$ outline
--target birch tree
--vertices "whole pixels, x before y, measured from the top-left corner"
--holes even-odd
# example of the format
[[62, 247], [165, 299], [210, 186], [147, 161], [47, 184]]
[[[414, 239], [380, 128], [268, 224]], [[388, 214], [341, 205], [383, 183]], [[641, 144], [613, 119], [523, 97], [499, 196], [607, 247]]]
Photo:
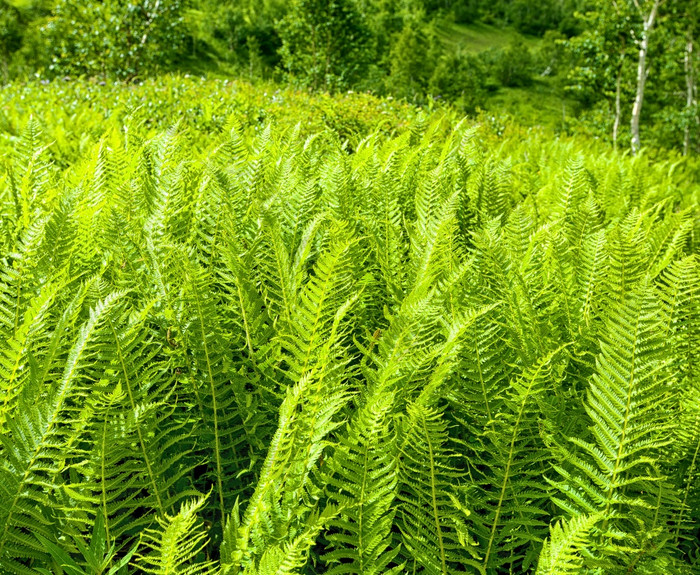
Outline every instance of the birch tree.
[[651, 36], [659, 14], [659, 9], [666, 0], [632, 0], [635, 9], [641, 22], [641, 27], [638, 33], [632, 27], [631, 34], [638, 48], [636, 91], [632, 108], [631, 123], [631, 145], [632, 153], [636, 154], [641, 147], [640, 124], [647, 79], [650, 70], [649, 61], [649, 45]]

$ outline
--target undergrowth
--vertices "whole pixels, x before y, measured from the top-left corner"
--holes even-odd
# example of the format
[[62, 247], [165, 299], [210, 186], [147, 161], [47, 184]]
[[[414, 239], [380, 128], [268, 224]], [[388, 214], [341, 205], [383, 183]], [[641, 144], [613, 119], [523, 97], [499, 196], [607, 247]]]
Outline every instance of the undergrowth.
[[3, 142], [9, 153], [0, 181], [0, 570], [9, 573], [453, 574], [698, 573], [700, 430], [700, 315], [698, 187], [676, 166], [585, 150], [576, 141], [453, 123], [445, 118], [415, 119], [391, 135], [379, 128], [352, 141], [302, 125], [250, 123], [231, 113], [210, 133], [185, 119], [166, 130], [119, 117], [63, 126], [69, 154], [56, 153], [55, 126], [26, 115], [16, 117]]

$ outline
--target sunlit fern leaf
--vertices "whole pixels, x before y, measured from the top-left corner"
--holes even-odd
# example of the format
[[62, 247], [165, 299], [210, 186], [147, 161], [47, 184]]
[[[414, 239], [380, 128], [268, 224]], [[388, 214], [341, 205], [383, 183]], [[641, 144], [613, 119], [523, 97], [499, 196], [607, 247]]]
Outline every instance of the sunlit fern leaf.
[[[313, 274], [300, 291], [299, 298], [290, 318], [290, 322], [279, 334], [283, 346], [288, 350], [287, 355], [290, 368], [286, 376], [294, 383], [315, 368], [320, 353], [326, 348], [336, 324], [337, 314], [344, 304], [351, 299], [358, 288], [358, 265], [362, 262], [363, 254], [357, 248], [357, 242], [352, 239], [350, 232], [345, 225], [338, 224], [332, 229], [328, 247], [321, 253], [314, 267]], [[341, 336], [340, 331], [333, 335]]]
[[602, 299], [601, 293], [605, 283], [606, 273], [608, 266], [608, 257], [606, 247], [606, 237], [604, 231], [600, 230], [584, 240], [580, 253], [580, 263], [577, 267], [576, 278], [578, 301], [579, 331], [583, 333], [595, 333], [592, 325], [594, 317], [598, 317]]
[[541, 481], [542, 474], [548, 470], [553, 456], [540, 436], [541, 413], [547, 411], [547, 394], [554, 390], [567, 358], [566, 350], [560, 348], [543, 357], [513, 380], [501, 398], [495, 398], [493, 420], [486, 429], [482, 451], [473, 462], [476, 488], [468, 491], [474, 529], [479, 539], [483, 570], [487, 573], [496, 573], [505, 568], [516, 571], [528, 569], [532, 559], [532, 546], [536, 548], [546, 533], [547, 516], [545, 503], [549, 495], [547, 487]]
[[8, 432], [1, 437], [3, 448], [0, 464], [0, 486], [3, 500], [10, 503], [0, 508], [0, 566], [10, 572], [29, 573], [26, 561], [44, 557], [43, 547], [32, 535], [33, 530], [49, 539], [56, 538], [51, 525], [61, 506], [52, 502], [64, 481], [61, 474], [75, 444], [73, 424], [80, 415], [74, 404], [86, 393], [86, 385], [80, 374], [96, 356], [95, 344], [104, 334], [106, 320], [116, 307], [122, 294], [114, 293], [102, 300], [91, 310], [89, 319], [83, 324], [68, 354], [62, 374], [51, 386], [45, 397], [32, 397], [27, 394], [21, 400], [20, 415], [9, 423]]
[[580, 230], [575, 225], [580, 209], [580, 204], [585, 200], [588, 195], [588, 179], [582, 156], [578, 156], [569, 160], [566, 167], [564, 179], [556, 203], [553, 215], [561, 221], [568, 239], [574, 243], [576, 237], [581, 235]]
[[460, 249], [456, 241], [458, 232], [455, 214], [459, 203], [459, 193], [456, 192], [444, 199], [440, 198], [438, 205], [434, 206], [435, 213], [431, 215], [430, 220], [426, 223], [424, 228], [409, 234], [411, 245], [410, 263], [411, 271], [408, 280], [413, 289], [425, 290], [427, 286], [431, 286], [448, 279], [449, 275], [457, 268], [460, 257]]
[[250, 567], [242, 571], [243, 575], [298, 575], [307, 562], [310, 549], [314, 544], [322, 528], [337, 515], [337, 509], [329, 505], [321, 514], [315, 513], [310, 516], [300, 533], [282, 545], [271, 546], [266, 549], [256, 567]]
[[235, 388], [231, 383], [232, 376], [229, 356], [232, 350], [226, 324], [218, 319], [220, 304], [214, 290], [214, 279], [209, 271], [189, 259], [184, 253], [181, 262], [184, 279], [181, 300], [178, 306], [183, 317], [183, 341], [192, 357], [189, 369], [190, 374], [188, 391], [195, 402], [201, 420], [197, 430], [201, 445], [212, 464], [211, 469], [206, 472], [216, 482], [213, 496], [219, 505], [219, 518], [223, 518], [228, 508], [226, 498], [229, 494], [229, 480], [245, 465], [239, 452], [243, 447], [238, 445], [245, 437], [240, 435], [241, 415], [236, 408]]
[[[48, 147], [44, 140], [39, 122], [31, 116], [20, 137], [14, 153], [13, 164], [10, 174], [10, 183], [16, 210], [15, 221], [17, 225], [17, 231], [22, 231], [30, 225], [34, 210], [38, 207], [48, 203], [49, 197], [46, 193], [49, 181], [51, 164], [46, 151]], [[35, 201], [40, 198], [39, 202]]]
[[461, 355], [461, 360], [457, 371], [459, 378], [451, 391], [451, 406], [450, 415], [458, 420], [463, 428], [460, 432], [460, 443], [465, 442], [460, 448], [465, 450], [465, 461], [469, 465], [478, 461], [471, 450], [480, 448], [480, 438], [486, 429], [493, 428], [498, 407], [508, 386], [509, 377], [515, 367], [502, 361], [508, 354], [508, 348], [504, 340], [505, 330], [500, 320], [500, 309], [496, 309], [476, 319], [465, 335]]
[[681, 375], [692, 385], [700, 384], [700, 352], [696, 344], [700, 334], [700, 263], [697, 256], [693, 255], [676, 261], [669, 265], [659, 277], [658, 292], [662, 305], [663, 320], [662, 327], [662, 337], [671, 338], [672, 347], [678, 361]]
[[317, 239], [325, 227], [323, 219], [321, 215], [310, 222], [302, 235], [298, 246], [287, 246], [284, 241], [282, 232], [274, 221], [263, 223], [259, 240], [256, 244], [256, 260], [254, 268], [260, 284], [260, 292], [269, 310], [269, 314], [278, 329], [288, 329], [291, 324], [302, 286], [309, 273], [312, 263], [318, 255]]
[[321, 476], [331, 499], [341, 508], [339, 517], [330, 523], [330, 530], [326, 537], [330, 543], [330, 550], [323, 556], [323, 560], [330, 565], [328, 575], [338, 575], [342, 573], [356, 573], [362, 575], [376, 575], [394, 572], [402, 568], [391, 564], [400, 550], [391, 534], [395, 512], [392, 508], [397, 485], [397, 460], [394, 441], [391, 436], [390, 418], [394, 405], [394, 393], [380, 387], [370, 392], [347, 429], [347, 435], [343, 435], [328, 460]]
[[608, 270], [606, 280], [606, 294], [603, 301], [609, 301], [612, 308], [621, 303], [626, 293], [634, 289], [643, 278], [645, 274], [645, 252], [644, 248], [645, 232], [642, 226], [644, 217], [636, 210], [632, 210], [627, 216], [610, 230], [607, 235], [606, 249], [608, 256]]
[[41, 247], [48, 218], [42, 217], [35, 220], [23, 233], [17, 244], [15, 253], [8, 254], [7, 262], [0, 268], [0, 333], [6, 338], [10, 338], [18, 327], [31, 298], [35, 297], [38, 292], [39, 279], [36, 272], [37, 261], [41, 258]]
[[692, 538], [693, 530], [697, 530], [700, 518], [700, 493], [697, 488], [700, 466], [700, 373], [698, 361], [700, 357], [697, 342], [700, 337], [700, 277], [696, 255], [672, 262], [659, 277], [658, 291], [662, 304], [662, 316], [661, 331], [666, 343], [666, 352], [672, 354], [674, 366], [681, 381], [679, 399], [677, 436], [665, 455], [669, 474], [675, 475], [681, 501], [679, 513], [674, 518], [676, 539]]
[[288, 388], [286, 396], [279, 409], [278, 416], [279, 420], [277, 429], [269, 444], [267, 455], [260, 471], [257, 485], [255, 491], [248, 501], [244, 514], [239, 519], [236, 505], [233, 517], [229, 520], [222, 545], [222, 568], [225, 573], [231, 572], [236, 573], [240, 570], [254, 566], [256, 555], [260, 557], [265, 550], [264, 530], [267, 526], [270, 506], [280, 498], [280, 480], [287, 468], [290, 459], [293, 455], [293, 430], [300, 415], [299, 407], [307, 382], [302, 380], [299, 384]]
[[666, 216], [665, 221], [660, 222], [655, 218], [648, 238], [650, 266], [649, 274], [652, 277], [656, 277], [682, 254], [687, 244], [693, 225], [691, 212], [687, 210], [679, 214], [673, 213]]
[[173, 393], [172, 382], [159, 355], [159, 347], [153, 333], [147, 328], [150, 306], [130, 318], [131, 309], [127, 307], [107, 320], [108, 330], [101, 353], [104, 362], [101, 373], [91, 375], [104, 391], [96, 391], [86, 402], [87, 415], [80, 418], [84, 423], [81, 433], [82, 457], [75, 462], [72, 481], [64, 487], [74, 500], [71, 520], [81, 528], [80, 522], [89, 523], [97, 515], [103, 518], [108, 543], [124, 544], [137, 536], [138, 530], [151, 525], [155, 517], [173, 509], [182, 498], [199, 493], [183, 486], [183, 477], [190, 473], [193, 466], [188, 457], [192, 448], [191, 430], [186, 417], [182, 415]]
[[144, 150], [139, 173], [141, 178], [139, 195], [143, 203], [141, 209], [146, 214], [145, 229], [159, 250], [162, 245], [185, 240], [188, 235], [192, 209], [193, 189], [196, 185], [196, 174], [190, 171], [188, 164], [183, 157], [182, 146], [183, 137], [179, 133], [179, 125], [175, 126], [154, 140]]
[[554, 484], [561, 493], [553, 500], [573, 516], [579, 513], [601, 513], [601, 539], [596, 539], [596, 547], [604, 560], [634, 552], [635, 538], [638, 529], [651, 529], [659, 519], [651, 510], [658, 509], [657, 498], [666, 498], [667, 486], [657, 464], [658, 455], [670, 442], [672, 423], [669, 419], [668, 405], [674, 394], [672, 374], [668, 369], [659, 328], [661, 320], [658, 303], [643, 284], [611, 308], [587, 397], [586, 410], [591, 420], [591, 442], [577, 436], [569, 439], [577, 450], [561, 449], [566, 462], [553, 466], [562, 478]]
[[443, 338], [442, 307], [437, 304], [435, 293], [422, 294], [416, 290], [404, 299], [400, 308], [389, 320], [389, 325], [384, 332], [376, 330], [373, 343], [377, 348], [377, 355], [370, 356], [377, 372], [365, 375], [368, 379], [383, 387], [391, 384], [399, 396], [404, 400], [412, 395], [416, 388], [429, 376], [431, 367], [434, 363], [435, 354]]
[[418, 403], [408, 405], [400, 447], [400, 482], [398, 498], [400, 502], [397, 514], [397, 523], [401, 531], [404, 550], [403, 554], [409, 570], [421, 573], [445, 575], [462, 571], [468, 566], [477, 567], [477, 549], [468, 531], [466, 521], [468, 513], [459, 499], [455, 483], [460, 475], [453, 466], [454, 455], [447, 447], [448, 436], [446, 424], [440, 410]]
[[40, 348], [46, 344], [48, 328], [47, 324], [50, 318], [50, 309], [54, 304], [56, 298], [63, 285], [59, 283], [45, 285], [38, 296], [31, 303], [15, 332], [0, 344], [0, 436], [6, 432], [5, 425], [16, 410], [16, 402], [18, 397], [22, 392], [30, 374], [30, 353], [35, 361], [42, 356]]
[[588, 544], [589, 534], [600, 517], [593, 515], [577, 515], [566, 521], [562, 520], [553, 525], [550, 529], [550, 536], [545, 541], [538, 562], [536, 575], [578, 575], [583, 565], [583, 558], [579, 552]]
[[298, 383], [287, 388], [287, 395], [279, 411], [280, 415], [278, 428], [270, 443], [266, 460], [261, 469], [257, 487], [249, 501], [244, 516], [235, 530], [227, 532], [224, 541], [231, 562], [224, 568], [250, 567], [272, 541], [286, 541], [291, 544], [293, 537], [313, 511], [321, 490], [312, 483], [310, 475], [327, 445], [327, 436], [341, 424], [337, 416], [349, 399], [348, 375], [346, 361], [342, 356], [342, 324], [346, 313], [353, 302], [351, 298], [336, 312], [333, 323], [319, 352], [303, 371]]
[[[249, 501], [245, 513], [235, 528], [226, 531], [224, 542], [228, 557], [224, 569], [251, 568], [272, 542], [286, 541], [291, 545], [293, 535], [313, 512], [314, 502], [320, 496], [320, 489], [311, 482], [310, 475], [327, 445], [327, 436], [340, 425], [338, 414], [349, 400], [348, 370], [344, 350], [346, 316], [358, 298], [352, 296], [345, 302], [339, 302], [336, 297], [351, 286], [343, 276], [347, 273], [338, 267], [349, 244], [341, 242], [331, 247], [317, 269], [317, 275], [307, 283], [299, 313], [292, 325], [295, 333], [286, 345], [291, 367], [286, 376], [295, 378], [296, 382], [287, 387], [286, 396], [279, 410], [279, 426], [271, 440], [266, 459], [261, 469], [256, 489]], [[329, 281], [345, 281], [334, 294], [329, 291]], [[295, 331], [305, 325], [309, 328]], [[348, 266], [350, 259], [341, 265]]]
[[505, 222], [511, 207], [510, 174], [511, 167], [508, 161], [502, 162], [489, 159], [479, 163], [468, 183], [468, 194], [471, 199], [471, 203], [477, 215], [477, 227], [483, 226], [488, 220], [500, 217]]
[[478, 280], [472, 289], [479, 290], [483, 303], [494, 303], [503, 302], [501, 322], [507, 327], [506, 341], [513, 351], [525, 365], [529, 365], [540, 355], [548, 351], [542, 332], [544, 325], [538, 317], [534, 292], [528, 288], [525, 275], [517, 266], [513, 266], [503, 241], [503, 233], [499, 220], [491, 220], [474, 238], [475, 250], [474, 273], [478, 274]]
[[279, 404], [277, 390], [269, 388], [274, 372], [271, 357], [275, 357], [278, 347], [271, 339], [274, 333], [274, 327], [256, 281], [255, 271], [257, 248], [255, 244], [247, 251], [241, 251], [240, 247], [231, 241], [231, 245], [221, 248], [222, 265], [217, 269], [217, 283], [221, 289], [223, 308], [229, 318], [232, 348], [236, 368], [231, 370], [232, 385], [238, 388], [234, 393], [249, 448], [264, 454], [265, 443], [273, 433], [274, 412]]
[[143, 532], [140, 548], [133, 563], [142, 571], [150, 575], [207, 575], [215, 573], [215, 564], [204, 557], [203, 551], [207, 543], [207, 535], [199, 522], [197, 514], [206, 503], [206, 496], [183, 504], [176, 516], [167, 514], [157, 518], [159, 529], [148, 529]]
[[361, 199], [369, 200], [372, 204], [366, 206], [368, 227], [375, 259], [386, 290], [386, 297], [389, 304], [394, 304], [402, 299], [405, 273], [406, 248], [403, 215], [399, 195], [399, 187], [401, 183], [398, 153], [392, 153], [383, 165], [379, 164], [370, 166], [372, 172], [361, 174], [360, 178], [369, 180], [360, 189], [367, 192], [360, 194]]
[[592, 235], [603, 229], [604, 215], [593, 193], [589, 193], [587, 197], [580, 203], [572, 221], [569, 235], [567, 236], [569, 245], [572, 250], [575, 259], [579, 258], [580, 251], [584, 241]]

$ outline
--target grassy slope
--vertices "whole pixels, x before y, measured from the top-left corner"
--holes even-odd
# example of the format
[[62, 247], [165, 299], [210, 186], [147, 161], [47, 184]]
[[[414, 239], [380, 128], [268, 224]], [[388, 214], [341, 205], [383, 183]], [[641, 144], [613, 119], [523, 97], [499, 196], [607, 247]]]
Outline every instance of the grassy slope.
[[[501, 88], [490, 95], [485, 105], [486, 111], [514, 117], [522, 124], [526, 126], [540, 125], [560, 131], [565, 127], [567, 117], [571, 115], [575, 108], [575, 102], [565, 97], [555, 78], [536, 75], [531, 86], [523, 88]], [[503, 49], [516, 40], [520, 40], [534, 55], [542, 47], [542, 40], [536, 37], [523, 35], [512, 28], [504, 28], [478, 23], [466, 25], [449, 22], [441, 22], [437, 28], [438, 34], [445, 45], [449, 48], [475, 54], [493, 49]]]
[[441, 22], [437, 28], [438, 34], [445, 44], [456, 49], [460, 48], [468, 52], [477, 53], [493, 48], [503, 48], [516, 39], [520, 39], [527, 45], [530, 50], [534, 50], [540, 45], [540, 39], [533, 37], [525, 36], [511, 28], [504, 28], [478, 23], [467, 25], [459, 24], [452, 22]]

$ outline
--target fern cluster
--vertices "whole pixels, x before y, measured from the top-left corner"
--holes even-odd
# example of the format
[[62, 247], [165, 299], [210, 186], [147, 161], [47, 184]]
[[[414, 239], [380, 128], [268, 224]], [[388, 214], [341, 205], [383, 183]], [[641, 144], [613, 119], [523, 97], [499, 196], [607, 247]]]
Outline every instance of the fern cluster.
[[67, 167], [55, 162], [38, 122], [29, 119], [0, 180], [0, 572], [17, 574], [393, 574], [692, 574], [700, 570], [700, 227], [696, 192], [676, 188], [671, 175], [643, 159], [585, 155], [567, 140], [491, 138], [480, 128], [418, 121], [394, 139], [378, 133], [361, 140], [352, 152], [328, 132], [307, 138], [300, 128], [249, 130], [231, 121], [221, 135], [206, 140], [178, 126], [149, 138], [111, 131]]

